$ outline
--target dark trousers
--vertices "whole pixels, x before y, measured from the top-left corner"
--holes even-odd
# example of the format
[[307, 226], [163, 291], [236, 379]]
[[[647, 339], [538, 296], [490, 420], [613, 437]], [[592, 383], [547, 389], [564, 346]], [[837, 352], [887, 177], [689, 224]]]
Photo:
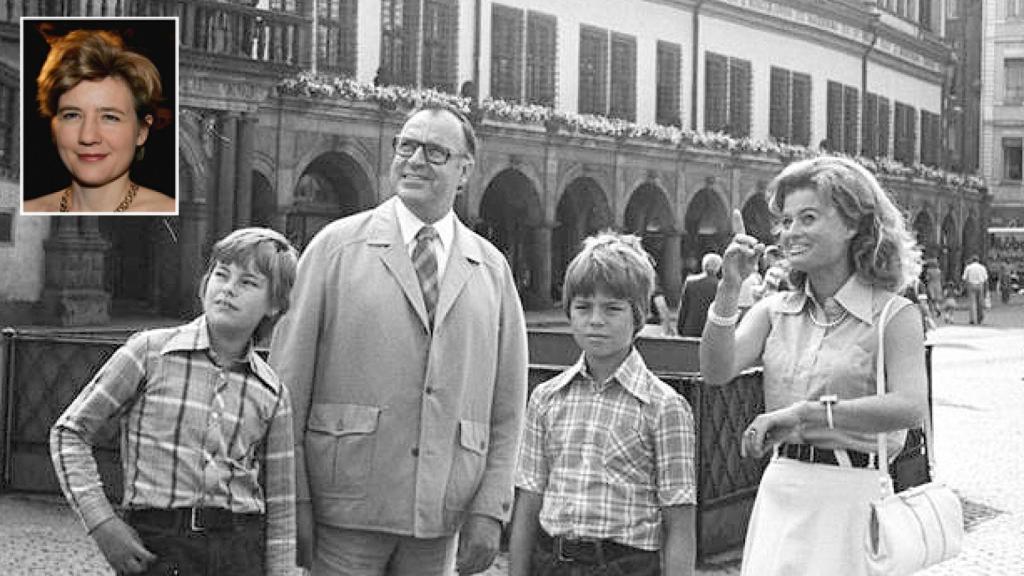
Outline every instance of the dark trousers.
[[636, 554], [622, 556], [602, 564], [598, 563], [564, 562], [559, 561], [550, 549], [546, 550], [538, 544], [534, 548], [531, 560], [531, 576], [660, 576], [660, 553], [638, 550]]
[[148, 576], [262, 576], [265, 572], [265, 529], [262, 521], [247, 522], [201, 532], [194, 532], [183, 526], [171, 526], [149, 523], [130, 517], [126, 520], [138, 533], [145, 547], [158, 557], [144, 574]]

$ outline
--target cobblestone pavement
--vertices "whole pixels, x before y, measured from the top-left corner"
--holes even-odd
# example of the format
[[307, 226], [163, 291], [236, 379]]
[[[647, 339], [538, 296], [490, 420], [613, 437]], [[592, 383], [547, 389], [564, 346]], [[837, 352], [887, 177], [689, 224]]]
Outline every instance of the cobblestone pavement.
[[[933, 386], [938, 476], [957, 491], [965, 503], [967, 534], [964, 551], [958, 558], [924, 572], [922, 576], [1018, 576], [1024, 573], [1024, 462], [1021, 452], [1024, 441], [1024, 429], [1021, 425], [1024, 395], [1024, 296], [1018, 296], [1011, 306], [995, 306], [985, 326], [966, 326], [966, 311], [957, 312], [957, 324], [944, 326], [932, 334], [934, 375]], [[0, 576], [74, 575], [111, 575], [100, 553], [64, 502], [57, 497], [10, 494], [0, 495]], [[700, 576], [731, 576], [739, 573], [738, 551], [711, 558], [697, 569]], [[485, 576], [506, 576], [507, 556], [501, 555]]]

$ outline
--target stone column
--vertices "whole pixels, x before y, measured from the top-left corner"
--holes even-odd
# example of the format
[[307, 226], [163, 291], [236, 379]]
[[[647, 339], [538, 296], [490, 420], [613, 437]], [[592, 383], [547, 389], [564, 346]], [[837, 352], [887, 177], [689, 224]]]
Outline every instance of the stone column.
[[104, 287], [105, 256], [110, 244], [100, 235], [97, 217], [93, 216], [52, 217], [51, 235], [44, 243], [45, 263], [45, 276], [41, 303], [46, 322], [64, 326], [74, 326], [104, 324], [108, 323], [111, 297]]
[[238, 114], [234, 112], [223, 112], [219, 119], [219, 132], [223, 138], [217, 141], [218, 167], [217, 184], [213, 194], [216, 204], [216, 226], [214, 232], [215, 239], [219, 239], [233, 229], [234, 225], [236, 171], [236, 160], [238, 144]]
[[677, 299], [680, 294], [682, 285], [682, 263], [681, 240], [681, 232], [674, 229], [668, 229], [664, 231], [665, 237], [665, 247], [663, 255], [664, 275], [662, 279], [662, 287], [669, 305], [675, 308], [678, 304]]
[[533, 278], [531, 285], [531, 292], [526, 295], [526, 304], [529, 309], [533, 310], [550, 309], [553, 305], [551, 294], [552, 273], [551, 248], [554, 223], [546, 222], [531, 229], [532, 239], [530, 258], [530, 267]]
[[198, 294], [198, 288], [202, 275], [205, 271], [205, 249], [213, 243], [208, 244], [209, 226], [205, 202], [190, 200], [181, 202], [179, 208], [180, 237], [178, 246], [180, 258], [180, 268], [181, 278], [178, 296], [180, 313], [189, 316], [198, 314], [201, 310]]
[[252, 215], [252, 180], [254, 143], [256, 135], [256, 124], [258, 120], [252, 113], [243, 113], [237, 125], [236, 167], [235, 206], [234, 228], [246, 227], [251, 225]]

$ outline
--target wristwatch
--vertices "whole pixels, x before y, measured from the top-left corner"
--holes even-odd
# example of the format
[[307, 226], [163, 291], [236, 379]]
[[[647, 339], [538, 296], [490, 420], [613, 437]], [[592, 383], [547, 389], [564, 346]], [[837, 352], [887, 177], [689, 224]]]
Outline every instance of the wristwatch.
[[834, 424], [832, 407], [839, 402], [839, 398], [837, 394], [826, 394], [828, 395], [823, 395], [819, 398], [819, 402], [824, 406], [826, 410], [828, 429], [834, 429]]

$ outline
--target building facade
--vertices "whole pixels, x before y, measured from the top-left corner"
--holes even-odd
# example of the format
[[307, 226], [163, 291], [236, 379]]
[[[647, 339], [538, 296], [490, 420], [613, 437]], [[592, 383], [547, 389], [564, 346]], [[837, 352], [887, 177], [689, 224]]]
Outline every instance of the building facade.
[[992, 212], [991, 225], [995, 227], [1024, 227], [1024, 181], [1022, 177], [1022, 142], [1024, 138], [1024, 0], [987, 0], [984, 7], [982, 85], [982, 126], [981, 167], [992, 194]]
[[[157, 0], [147, 1], [60, 3], [72, 14], [177, 15], [181, 20], [180, 218], [68, 219], [44, 228], [38, 218], [12, 216], [16, 228], [35, 233], [14, 244], [14, 258], [42, 260], [35, 283], [22, 289], [29, 301], [45, 303], [56, 292], [59, 306], [42, 306], [63, 323], [86, 322], [93, 309], [75, 299], [102, 304], [102, 290], [113, 306], [178, 317], [196, 311], [196, 285], [210, 244], [236, 226], [269, 225], [286, 232], [300, 247], [328, 221], [376, 205], [387, 197], [391, 139], [414, 100], [462, 97], [482, 139], [475, 176], [456, 204], [460, 218], [492, 240], [508, 256], [527, 307], [548, 308], [559, 298], [561, 273], [585, 236], [607, 226], [640, 234], [657, 260], [661, 283], [671, 300], [704, 251], [722, 249], [729, 238], [729, 212], [740, 209], [750, 231], [771, 242], [771, 221], [762, 193], [767, 182], [789, 161], [825, 150], [861, 157], [895, 196], [929, 255], [942, 258], [948, 274], [957, 274], [965, 255], [980, 248], [987, 215], [987, 195], [978, 180], [943, 172], [946, 95], [951, 67], [942, 0], [900, 1], [696, 0], [260, 0], [253, 5], [211, 1]], [[82, 273], [73, 281], [50, 268], [68, 253], [54, 238], [84, 242], [103, 255], [100, 274]], [[83, 314], [67, 313], [78, 304]]]

